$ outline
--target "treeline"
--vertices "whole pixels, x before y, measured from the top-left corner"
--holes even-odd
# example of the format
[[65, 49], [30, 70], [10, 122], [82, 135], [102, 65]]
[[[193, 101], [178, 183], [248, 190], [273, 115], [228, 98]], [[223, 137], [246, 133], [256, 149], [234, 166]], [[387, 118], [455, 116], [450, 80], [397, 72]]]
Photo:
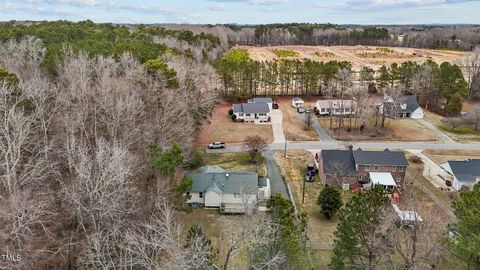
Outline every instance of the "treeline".
[[240, 25], [184, 25], [166, 26], [166, 28], [187, 29], [197, 33], [210, 33], [218, 37], [223, 47], [232, 46], [237, 44], [242, 45], [262, 46], [269, 45], [324, 45], [328, 46], [341, 45], [399, 46], [420, 48], [443, 49], [470, 51], [480, 44], [480, 29], [476, 26], [409, 26], [367, 26], [347, 25], [317, 24], [297, 23], [295, 24]]
[[250, 59], [247, 49], [233, 49], [226, 54], [218, 61], [216, 67], [223, 86], [223, 95], [232, 99], [242, 99], [258, 95], [322, 95], [329, 82], [336, 77], [341, 69], [351, 69], [351, 62], [345, 62], [331, 61], [326, 63], [313, 61], [307, 59], [303, 61], [299, 60], [279, 59], [281, 60], [259, 62]]
[[64, 47], [68, 44], [74, 52], [85, 51], [91, 56], [95, 55], [114, 56], [117, 60], [124, 52], [131, 52], [142, 64], [150, 59], [154, 59], [169, 54], [177, 55], [181, 54], [192, 57], [194, 56], [191, 50], [170, 47], [161, 42], [156, 42], [155, 38], [171, 37], [176, 40], [185, 42], [193, 46], [199, 46], [203, 45], [204, 51], [202, 55], [208, 61], [208, 51], [220, 45], [219, 37], [206, 33], [195, 34], [188, 30], [169, 30], [159, 27], [139, 25], [122, 26], [110, 24], [96, 24], [90, 21], [84, 21], [76, 23], [65, 21], [54, 21], [56, 22], [22, 23], [14, 22], [0, 23], [0, 41], [6, 41], [12, 39], [19, 40], [27, 36], [32, 36], [41, 39], [46, 49], [46, 53], [44, 65], [51, 74], [55, 72], [56, 61], [61, 60], [64, 55]]

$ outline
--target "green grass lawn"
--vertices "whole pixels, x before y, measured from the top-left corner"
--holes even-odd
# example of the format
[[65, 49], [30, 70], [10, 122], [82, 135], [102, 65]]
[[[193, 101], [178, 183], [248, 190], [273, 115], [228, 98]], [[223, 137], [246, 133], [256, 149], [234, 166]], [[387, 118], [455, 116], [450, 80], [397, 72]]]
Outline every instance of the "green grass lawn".
[[477, 131], [473, 128], [469, 126], [463, 125], [461, 125], [452, 130], [451, 128], [446, 126], [442, 124], [438, 125], [438, 128], [442, 130], [453, 134], [462, 135], [479, 135], [480, 137], [480, 131]]

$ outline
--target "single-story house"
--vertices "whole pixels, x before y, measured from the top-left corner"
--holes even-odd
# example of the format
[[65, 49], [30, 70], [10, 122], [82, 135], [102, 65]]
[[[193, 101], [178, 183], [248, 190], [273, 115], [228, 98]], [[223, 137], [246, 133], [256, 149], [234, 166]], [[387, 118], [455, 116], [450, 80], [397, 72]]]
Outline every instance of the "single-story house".
[[384, 103], [379, 110], [383, 112], [384, 109], [391, 110], [391, 112], [387, 112], [387, 114], [393, 113], [397, 117], [403, 118], [420, 119], [424, 118], [424, 113], [422, 108], [418, 105], [417, 99], [415, 95], [406, 95], [400, 103], [395, 104], [391, 98], [386, 95], [384, 99]]
[[304, 102], [301, 98], [295, 97], [292, 100], [292, 106], [295, 108], [304, 107]]
[[232, 109], [233, 109], [233, 113], [236, 117], [236, 120], [242, 120], [246, 122], [268, 122], [270, 119], [270, 109], [267, 103], [242, 103], [240, 104], [233, 104]]
[[356, 114], [356, 110], [357, 102], [354, 100], [318, 100], [315, 105], [315, 110], [317, 114], [322, 115], [331, 115], [335, 116], [344, 115], [348, 116]]
[[272, 98], [255, 98], [247, 100], [247, 103], [233, 104], [232, 107], [233, 114], [235, 115], [235, 120], [239, 120], [247, 122], [256, 122], [254, 123], [262, 122], [266, 122], [270, 121], [270, 113], [272, 109], [273, 103]]
[[217, 166], [215, 167], [203, 168], [196, 172], [187, 173], [186, 176], [192, 179], [192, 189], [184, 195], [188, 196], [187, 204], [212, 208], [219, 208], [221, 213], [248, 213], [258, 208], [258, 204], [269, 199], [271, 195], [269, 178], [259, 178], [257, 173], [250, 173], [228, 172]]
[[474, 185], [480, 181], [480, 159], [469, 159], [462, 161], [448, 161], [444, 163], [440, 164], [440, 166], [453, 176], [452, 187], [457, 191], [461, 190], [463, 186], [468, 187], [466, 188], [472, 189]]
[[272, 98], [259, 97], [255, 97], [257, 98], [250, 99], [246, 102], [251, 103], [266, 103], [271, 111], [272, 110], [273, 102]]

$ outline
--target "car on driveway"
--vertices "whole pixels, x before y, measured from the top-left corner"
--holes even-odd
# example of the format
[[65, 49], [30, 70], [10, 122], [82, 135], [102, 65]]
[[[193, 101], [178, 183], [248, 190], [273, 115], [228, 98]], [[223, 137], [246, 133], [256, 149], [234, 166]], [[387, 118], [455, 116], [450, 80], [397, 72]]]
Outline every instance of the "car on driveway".
[[297, 110], [298, 113], [304, 113], [305, 112], [305, 108], [303, 107], [298, 107]]
[[212, 142], [214, 143], [210, 143], [208, 146], [208, 149], [222, 149], [226, 147], [226, 144], [223, 142]]
[[272, 106], [273, 109], [279, 109], [279, 107], [278, 103], [273, 103]]

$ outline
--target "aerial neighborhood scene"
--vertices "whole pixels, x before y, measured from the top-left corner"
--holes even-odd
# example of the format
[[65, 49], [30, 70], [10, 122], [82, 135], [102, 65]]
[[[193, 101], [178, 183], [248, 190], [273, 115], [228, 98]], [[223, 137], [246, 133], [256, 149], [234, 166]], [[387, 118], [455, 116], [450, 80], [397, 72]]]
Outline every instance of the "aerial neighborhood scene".
[[117, 0], [1, 0], [0, 5], [0, 269], [37, 270], [158, 270], [326, 270], [480, 270], [480, 1], [280, 0], [205, 0], [185, 1]]

